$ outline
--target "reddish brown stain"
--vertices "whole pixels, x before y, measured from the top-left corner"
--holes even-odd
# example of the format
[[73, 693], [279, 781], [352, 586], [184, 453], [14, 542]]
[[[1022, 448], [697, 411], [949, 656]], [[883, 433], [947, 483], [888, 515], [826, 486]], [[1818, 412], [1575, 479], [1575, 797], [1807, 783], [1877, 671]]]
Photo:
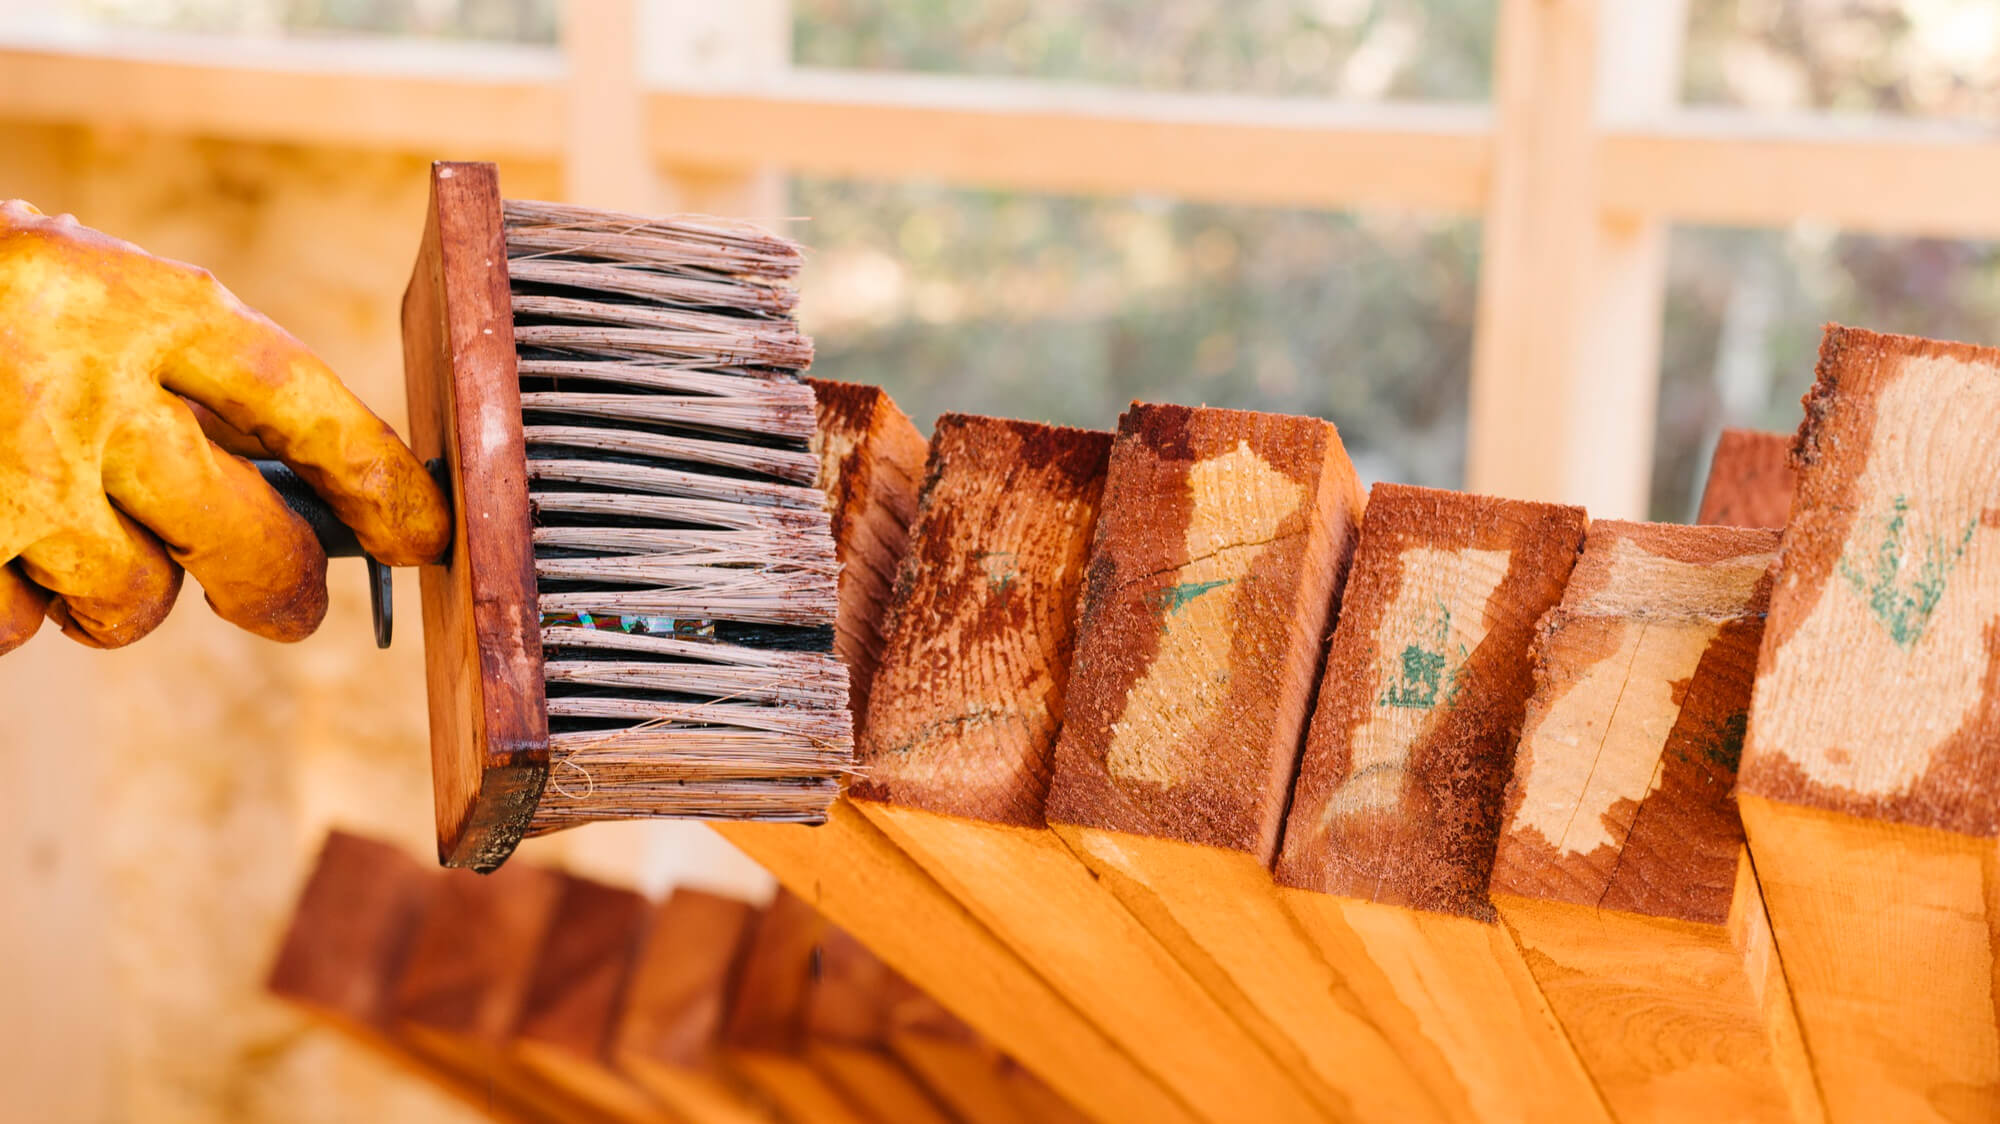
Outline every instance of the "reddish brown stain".
[[[1558, 600], [1575, 562], [1587, 519], [1581, 509], [1382, 483], [1371, 494], [1339, 625], [1334, 632], [1277, 871], [1278, 881], [1289, 886], [1486, 919], [1496, 917], [1487, 895], [1501, 823], [1501, 804], [1532, 683], [1530, 644], [1537, 619]], [[1391, 810], [1348, 816], [1327, 827], [1321, 821], [1334, 794], [1349, 779], [1353, 738], [1370, 716], [1380, 689], [1377, 637], [1402, 581], [1402, 553], [1425, 546], [1445, 550], [1505, 550], [1511, 558], [1505, 576], [1485, 604], [1485, 638], [1469, 656], [1457, 703], [1437, 713], [1428, 735], [1411, 749], [1402, 804]]]
[[1782, 529], [1788, 519], [1795, 487], [1795, 474], [1790, 463], [1793, 436], [1740, 429], [1724, 429], [1711, 459], [1709, 473], [1696, 520], [1698, 524]]

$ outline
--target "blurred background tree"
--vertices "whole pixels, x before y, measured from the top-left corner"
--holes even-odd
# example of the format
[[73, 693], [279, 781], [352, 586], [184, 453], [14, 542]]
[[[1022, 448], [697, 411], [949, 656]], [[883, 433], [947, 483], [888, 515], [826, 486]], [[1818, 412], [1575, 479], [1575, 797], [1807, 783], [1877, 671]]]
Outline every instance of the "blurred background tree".
[[[813, 252], [804, 307], [819, 346], [819, 374], [884, 384], [924, 424], [946, 409], [988, 412], [1104, 427], [1132, 397], [1319, 414], [1337, 422], [1365, 475], [1443, 486], [1461, 481], [1479, 239], [1477, 222], [1378, 212], [1356, 215], [948, 189], [930, 184], [797, 180], [790, 205]], [[1490, 93], [1494, 3], [1476, 0], [793, 0], [796, 65], [1028, 77], [1155, 89], [1284, 97], [1482, 100]], [[1723, 424], [1792, 428], [1824, 320], [1988, 343], [2000, 342], [2000, 249], [1993, 244], [1856, 236], [1804, 225], [1774, 232], [1683, 227], [1673, 237], [1652, 498], [1654, 518], [1688, 518], [1715, 433]], [[1688, 104], [1992, 120], [2000, 110], [2000, 5], [1987, 0], [1691, 0], [1683, 96]], [[558, 0], [71, 0], [90, 19], [165, 28], [300, 34], [362, 32], [554, 42]]]

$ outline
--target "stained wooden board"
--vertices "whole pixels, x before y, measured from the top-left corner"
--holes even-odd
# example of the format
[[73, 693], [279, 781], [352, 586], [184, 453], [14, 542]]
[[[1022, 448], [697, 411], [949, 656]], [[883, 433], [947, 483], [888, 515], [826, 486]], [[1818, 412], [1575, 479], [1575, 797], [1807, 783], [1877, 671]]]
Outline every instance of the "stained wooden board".
[[758, 910], [747, 902], [682, 886], [655, 910], [623, 998], [623, 1006], [611, 1050], [617, 1067], [687, 1120], [720, 1124], [766, 1124], [774, 1117], [763, 1101], [723, 1068], [718, 1052], [721, 1029]]
[[[888, 643], [859, 756], [865, 776], [849, 790], [856, 806], [1157, 1078], [1206, 1119], [1315, 1119], [1320, 1111], [1293, 1079], [1200, 985], [1046, 826], [1043, 817], [1077, 628], [1076, 614], [1113, 443], [1108, 434], [953, 414], [938, 422], [912, 541], [885, 624]], [[1138, 432], [1161, 416], [1160, 408], [1135, 408], [1120, 430]]]
[[1358, 1119], [1436, 1119], [1446, 1111], [1280, 907], [1268, 872], [1303, 737], [1319, 658], [1358, 530], [1363, 495], [1334, 426], [1314, 419], [1150, 406], [1128, 413], [1114, 448], [1091, 566], [1066, 723], [1059, 743], [1048, 815], [1051, 825], [1123, 904], [1302, 1085], [1328, 1116]]
[[871, 685], [883, 649], [880, 622], [898, 566], [907, 548], [907, 530], [913, 518], [927, 450], [925, 437], [880, 387], [807, 378], [816, 398], [816, 431], [811, 445], [820, 458], [819, 486], [826, 494], [840, 570], [835, 649], [848, 668], [850, 703], [858, 725], [865, 718]]
[[835, 923], [854, 934], [906, 978], [930, 994], [1093, 1118], [1107, 1122], [1136, 1120], [1188, 1123], [1194, 1116], [1021, 957], [997, 937], [844, 798], [833, 805], [828, 823], [814, 827], [742, 823], [715, 826], [718, 831]]
[[1386, 1033], [1416, 1027], [1423, 1037], [1398, 1043], [1429, 1079], [1457, 1081], [1481, 1118], [1519, 1121], [1606, 1120], [1600, 1099], [1487, 898], [1504, 793], [1532, 681], [1529, 649], [1537, 619], [1557, 603], [1583, 537], [1585, 515], [1575, 508], [1384, 484], [1374, 487], [1328, 656], [1276, 871], [1285, 902], [1337, 972], [1363, 955], [1389, 984], [1393, 1006], [1371, 985], [1362, 997]]
[[556, 1117], [543, 1115], [472, 1078], [446, 1058], [427, 1053], [398, 1036], [391, 1020], [390, 991], [400, 971], [409, 941], [434, 886], [434, 875], [392, 845], [336, 830], [329, 834], [303, 889], [265, 986], [270, 993], [312, 1014], [396, 1067], [499, 1120], [533, 1124], [554, 1124]]
[[1697, 524], [1780, 529], [1786, 524], [1796, 482], [1790, 463], [1791, 435], [1732, 428], [1722, 430], [1713, 454], [1697, 518]]
[[794, 894], [781, 892], [755, 924], [722, 1033], [723, 1053], [729, 1065], [759, 1089], [788, 1118], [836, 1124], [857, 1124], [870, 1119], [860, 1106], [846, 1097], [825, 1073], [806, 1059], [805, 1015], [818, 947], [828, 924], [812, 906]]
[[1833, 327], [1825, 337], [1796, 452], [1797, 490], [1783, 542], [1784, 557], [1762, 643], [1739, 785], [1739, 803], [1774, 932], [1829, 1115], [1835, 1121], [2000, 1119], [2000, 962], [2000, 881], [1995, 845], [2000, 829], [2000, 470], [2000, 351]]
[[1815, 1121], [1824, 1117], [1749, 861], [1733, 791], [1778, 540], [1776, 530], [1602, 522], [1592, 524], [1562, 601], [1538, 626], [1535, 684], [1516, 757], [1493, 878], [1493, 900], [1527, 957], [1530, 969], [1616, 1117], [1627, 1124], [1684, 1120]]
[[900, 1062], [888, 1045], [894, 1005], [910, 986], [849, 933], [831, 926], [818, 947], [815, 976], [804, 1008], [808, 1055], [854, 1103], [875, 1119], [920, 1124], [950, 1124], [952, 1117], [926, 1085]]
[[401, 311], [411, 447], [420, 460], [444, 459], [454, 514], [454, 544], [443, 559], [420, 570], [438, 855], [445, 865], [493, 869], [513, 851], [539, 801], [550, 765], [523, 436], [500, 194], [492, 164], [439, 162], [432, 166], [429, 214]]
[[889, 1048], [961, 1120], [971, 1124], [1066, 1124], [1087, 1119], [1030, 1073], [1004, 1055], [936, 1001], [912, 986], [893, 1004], [888, 1031]]
[[647, 899], [633, 891], [562, 873], [557, 901], [539, 949], [509, 1047], [520, 1063], [613, 1119], [631, 1124], [647, 1124], [673, 1119], [666, 1105], [614, 1067], [611, 1057], [612, 1039], [650, 911]]
[[561, 895], [561, 876], [544, 868], [516, 865], [486, 876], [454, 871], [441, 876], [410, 941], [408, 953], [391, 991], [390, 1016], [398, 1033], [425, 1051], [445, 1058], [474, 1080], [538, 1112], [563, 1120], [600, 1121], [612, 1119], [519, 1063], [506, 1049], [532, 982], [537, 957]]

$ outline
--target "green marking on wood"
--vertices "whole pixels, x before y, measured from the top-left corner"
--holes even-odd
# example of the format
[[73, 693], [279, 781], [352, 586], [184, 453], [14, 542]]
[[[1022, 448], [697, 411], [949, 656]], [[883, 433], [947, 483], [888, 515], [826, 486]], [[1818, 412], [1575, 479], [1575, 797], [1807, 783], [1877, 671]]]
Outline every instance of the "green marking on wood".
[[1431, 709], [1441, 700], [1448, 706], [1454, 703], [1462, 687], [1468, 650], [1463, 642], [1452, 645], [1450, 641], [1451, 611], [1440, 600], [1429, 645], [1420, 642], [1407, 645], [1400, 654], [1400, 678], [1390, 683], [1378, 699], [1378, 705], [1398, 708]]
[[1154, 591], [1149, 597], [1155, 611], [1165, 616], [1177, 613], [1193, 600], [1210, 591], [1231, 584], [1234, 579], [1218, 579], [1198, 582], [1186, 582]]
[[1839, 561], [1840, 572], [1854, 592], [1865, 598], [1870, 610], [1898, 646], [1909, 649], [1920, 640], [1945, 591], [1947, 580], [1969, 544], [1979, 520], [1969, 520], [1954, 544], [1946, 536], [1935, 536], [1925, 545], [1924, 556], [1913, 577], [1905, 581], [1904, 572], [1912, 554], [1904, 540], [1909, 508], [1907, 497], [1899, 494], [1893, 500], [1891, 513], [1883, 523], [1883, 536], [1874, 555], [1872, 567], [1865, 571], [1844, 557]]
[[989, 551], [974, 555], [986, 574], [990, 590], [1004, 602], [1020, 576], [1016, 568], [1017, 553], [1009, 551]]

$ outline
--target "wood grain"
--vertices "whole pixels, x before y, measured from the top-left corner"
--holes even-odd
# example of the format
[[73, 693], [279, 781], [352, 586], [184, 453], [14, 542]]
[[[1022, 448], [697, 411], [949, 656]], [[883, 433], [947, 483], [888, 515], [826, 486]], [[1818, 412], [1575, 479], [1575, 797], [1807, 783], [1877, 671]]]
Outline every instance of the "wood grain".
[[[1113, 447], [1108, 435], [989, 419], [947, 418], [938, 427], [912, 542], [889, 613], [889, 653], [880, 671], [862, 757], [869, 776], [850, 791], [859, 809], [1153, 1074], [1207, 1119], [1313, 1119], [1319, 1111], [1296, 1084], [1043, 823], [1088, 551]], [[1137, 407], [1125, 426], [1153, 415]]]
[[612, 1040], [650, 910], [648, 900], [634, 891], [563, 873], [552, 919], [542, 940], [510, 1044], [513, 1055], [527, 1067], [614, 1119], [639, 1124], [671, 1120], [673, 1115], [665, 1105], [614, 1067], [611, 1056]]
[[686, 1119], [721, 1124], [756, 1124], [774, 1119], [769, 1109], [719, 1063], [718, 1045], [731, 994], [759, 911], [746, 901], [679, 886], [654, 913], [627, 987], [611, 1052], [619, 1068]]
[[1040, 827], [1057, 729], [1061, 722], [1075, 632], [1075, 604], [1082, 588], [1111, 441], [1110, 434], [948, 413], [937, 424], [917, 515], [883, 626], [887, 638], [874, 702], [856, 752], [864, 774], [849, 788], [851, 797], [987, 821]]
[[1091, 1117], [1102, 1121], [1147, 1120], [1186, 1123], [1196, 1119], [1186, 1107], [1059, 992], [846, 799], [834, 804], [828, 823], [815, 827], [769, 824], [716, 824], [717, 830], [837, 924], [855, 934], [898, 971], [1031, 1070]]
[[1420, 1028], [1423, 1039], [1401, 1041], [1407, 1056], [1433, 1080], [1456, 1080], [1481, 1116], [1513, 1120], [1602, 1120], [1600, 1100], [1495, 914], [1488, 893], [1504, 791], [1532, 682], [1529, 649], [1537, 619], [1558, 600], [1584, 535], [1585, 513], [1575, 508], [1385, 484], [1374, 487], [1332, 642], [1276, 871], [1287, 904], [1337, 971], [1360, 954], [1379, 971], [1395, 1002], [1370, 985], [1363, 998], [1386, 1033]]
[[439, 858], [446, 865], [488, 870], [500, 865], [522, 837], [548, 777], [548, 738], [522, 424], [499, 188], [492, 164], [434, 163], [425, 231], [401, 310], [411, 447], [421, 460], [444, 459], [454, 517], [453, 547], [440, 563], [420, 570]]
[[2000, 351], [1833, 327], [1826, 333], [1794, 460], [1798, 483], [1761, 650], [1738, 796], [1780, 952], [1831, 1119], [1988, 1120], [2000, 1116], [2000, 965], [2000, 882], [1994, 842], [2000, 834], [2000, 776], [1992, 753], [2000, 732], [2000, 465], [1992, 436], [2000, 426]]
[[906, 551], [927, 452], [925, 437], [880, 387], [807, 378], [816, 400], [816, 431], [811, 445], [820, 458], [819, 487], [826, 493], [837, 557], [841, 566], [835, 649], [849, 670], [849, 703], [858, 727], [865, 719], [872, 680], [883, 654], [883, 637], [879, 626], [899, 564]]
[[1714, 451], [1696, 522], [1700, 524], [1782, 529], [1790, 512], [1795, 482], [1790, 462], [1791, 435], [1732, 428], [1721, 431]]
[[1635, 1123], [1702, 1117], [1746, 1121], [1816, 1121], [1824, 1118], [1749, 861], [1733, 789], [1778, 538], [1776, 530], [1602, 522], [1593, 523], [1561, 604], [1542, 619], [1535, 642], [1536, 684], [1516, 757], [1493, 879], [1493, 897], [1539, 985], [1618, 1120]]
[[888, 1031], [888, 1047], [964, 1124], [1072, 1124], [1088, 1119], [1031, 1073], [1005, 1055], [931, 997], [912, 986], [893, 1004]]
[[[1318, 660], [1359, 524], [1363, 497], [1334, 426], [1315, 419], [1140, 406], [1129, 415], [1115, 447], [1084, 608], [1071, 716], [1059, 747], [1050, 815], [1052, 826], [1113, 894], [1304, 1087], [1324, 1112], [1339, 1119], [1436, 1119], [1446, 1112], [1281, 909], [1267, 869], [1303, 735]], [[1161, 764], [1201, 761], [1198, 770]]]

